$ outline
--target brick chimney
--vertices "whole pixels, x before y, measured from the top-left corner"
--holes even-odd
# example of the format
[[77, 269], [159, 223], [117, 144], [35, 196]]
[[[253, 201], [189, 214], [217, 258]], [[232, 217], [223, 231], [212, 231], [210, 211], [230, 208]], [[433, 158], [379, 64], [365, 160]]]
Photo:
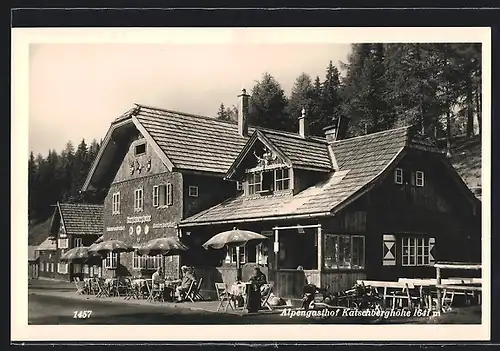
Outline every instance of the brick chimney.
[[306, 138], [308, 136], [309, 132], [309, 130], [306, 115], [306, 111], [304, 107], [301, 112], [301, 117], [299, 117], [299, 134], [302, 138]]
[[249, 100], [249, 96], [246, 91], [246, 89], [242, 89], [242, 94], [238, 95], [239, 99], [238, 118], [238, 131], [241, 136], [247, 136], [248, 134], [248, 118]]

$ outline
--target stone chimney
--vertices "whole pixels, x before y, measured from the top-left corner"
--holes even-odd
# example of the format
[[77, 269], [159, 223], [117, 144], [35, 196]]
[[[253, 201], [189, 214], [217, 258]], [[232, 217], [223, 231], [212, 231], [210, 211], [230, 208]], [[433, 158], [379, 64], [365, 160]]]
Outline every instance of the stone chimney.
[[309, 133], [307, 120], [306, 115], [306, 111], [304, 107], [301, 112], [301, 117], [299, 117], [299, 134], [302, 138], [306, 138], [307, 137]]
[[238, 118], [238, 131], [241, 136], [247, 136], [248, 134], [248, 118], [249, 100], [249, 96], [246, 91], [246, 89], [242, 89], [242, 94], [238, 95], [239, 99]]
[[337, 140], [338, 129], [336, 125], [335, 124], [327, 127], [326, 127], [323, 129], [325, 133], [326, 141], [328, 142], [332, 142]]

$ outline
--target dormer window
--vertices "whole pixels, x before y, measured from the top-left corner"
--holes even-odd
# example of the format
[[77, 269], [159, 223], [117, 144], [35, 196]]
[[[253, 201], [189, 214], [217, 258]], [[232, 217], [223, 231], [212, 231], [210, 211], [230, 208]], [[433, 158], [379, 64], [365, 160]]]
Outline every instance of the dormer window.
[[257, 173], [250, 173], [248, 176], [248, 193], [250, 194], [254, 194], [259, 192], [262, 191], [262, 177], [260, 172], [255, 172]]
[[395, 171], [395, 183], [398, 184], [403, 184], [403, 170], [400, 168], [396, 168]]
[[280, 190], [285, 190], [290, 188], [290, 180], [289, 169], [287, 168], [284, 168], [280, 169], [275, 169], [275, 188], [278, 192]]
[[135, 145], [134, 151], [134, 155], [137, 156], [144, 155], [146, 152], [146, 143], [145, 142]]

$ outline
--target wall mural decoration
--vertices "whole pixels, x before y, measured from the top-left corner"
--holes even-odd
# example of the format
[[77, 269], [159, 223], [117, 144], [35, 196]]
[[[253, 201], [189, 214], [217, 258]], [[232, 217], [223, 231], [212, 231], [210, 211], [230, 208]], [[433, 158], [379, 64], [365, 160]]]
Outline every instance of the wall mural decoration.
[[276, 163], [278, 159], [277, 155], [276, 155], [270, 150], [264, 146], [263, 147], [258, 153], [256, 153], [255, 149], [253, 153], [254, 157], [257, 159], [257, 167], [265, 167], [272, 164]]
[[147, 235], [149, 231], [149, 226], [147, 225], [145, 225], [144, 230], [144, 234], [146, 234]]
[[133, 226], [130, 226], [129, 229], [129, 235], [132, 236], [134, 231], [134, 230]]
[[142, 169], [142, 167], [138, 160], [136, 160], [136, 169], [138, 173], [141, 173]]
[[133, 160], [129, 159], [129, 167], [130, 175], [133, 175], [135, 171], [135, 164]]
[[140, 235], [142, 230], [141, 231], [141, 226], [139, 225], [136, 226], [136, 231], [137, 235]]
[[146, 167], [147, 171], [150, 171], [151, 169], [151, 157], [148, 157], [148, 159]]

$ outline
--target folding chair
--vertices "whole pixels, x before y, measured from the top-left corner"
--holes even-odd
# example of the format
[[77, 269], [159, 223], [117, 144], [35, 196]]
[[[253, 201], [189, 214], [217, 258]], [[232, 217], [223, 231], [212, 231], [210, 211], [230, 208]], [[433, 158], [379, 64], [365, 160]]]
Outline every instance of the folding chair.
[[97, 283], [99, 291], [96, 297], [108, 297], [110, 296], [110, 292], [108, 286], [107, 286], [102, 278], [97, 279]]
[[74, 282], [77, 290], [77, 294], [85, 294], [85, 283], [79, 280], [79, 278], [74, 278]]
[[219, 303], [217, 307], [217, 311], [219, 311], [223, 306], [224, 302], [227, 302], [224, 311], [228, 311], [227, 310], [229, 306], [234, 311], [235, 309], [232, 304], [232, 300], [225, 283], [215, 283], [215, 287]]
[[266, 307], [270, 310], [273, 310], [273, 307], [270, 305], [269, 300], [271, 294], [273, 290], [274, 284], [275, 283], [271, 282], [265, 285], [269, 286], [268, 287], [268, 290], [265, 295], [261, 297], [261, 307]]
[[132, 283], [132, 281], [130, 278], [126, 278], [125, 281], [125, 287], [124, 285], [125, 291], [125, 300], [128, 300], [132, 298], [139, 299], [139, 295], [138, 292], [135, 287]]
[[203, 280], [203, 278], [200, 278], [193, 294], [194, 294], [194, 299], [199, 301], [203, 301], [204, 299], [204, 297], [200, 293]]
[[182, 298], [184, 299], [182, 300], [189, 300], [192, 302], [194, 302], [195, 296], [195, 290], [196, 290], [195, 286], [197, 286], [196, 281], [192, 281], [187, 291]]
[[151, 287], [149, 296], [147, 300], [148, 301], [152, 302], [157, 301], [165, 302], [163, 293], [164, 291], [164, 284], [160, 284], [156, 285], [151, 282]]

